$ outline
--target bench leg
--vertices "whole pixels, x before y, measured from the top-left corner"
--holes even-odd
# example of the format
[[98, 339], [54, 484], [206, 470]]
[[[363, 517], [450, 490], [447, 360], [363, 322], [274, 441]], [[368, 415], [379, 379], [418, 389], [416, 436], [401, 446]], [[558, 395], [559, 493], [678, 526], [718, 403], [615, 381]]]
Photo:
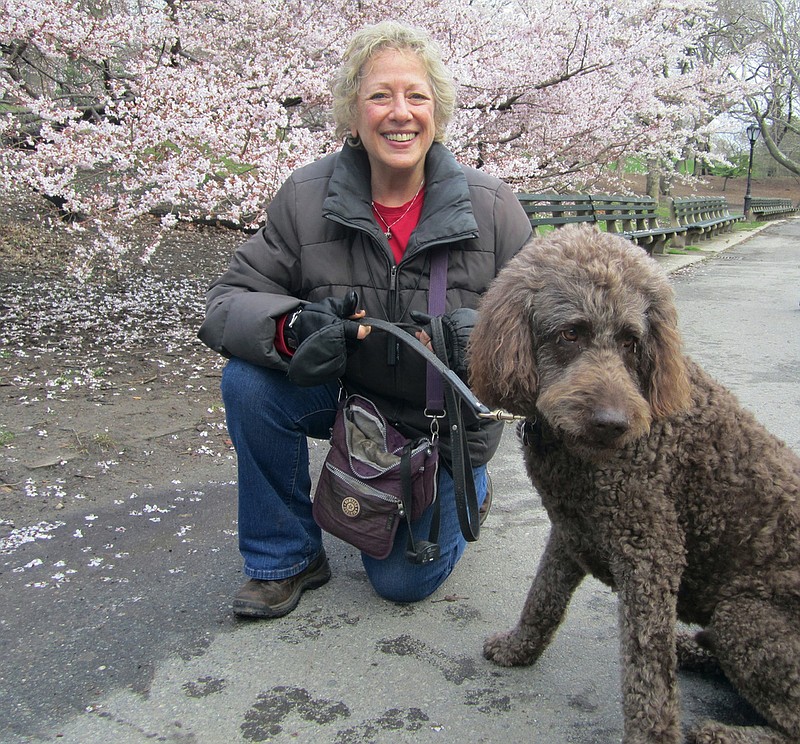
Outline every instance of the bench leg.
[[651, 242], [647, 247], [648, 253], [652, 255], [664, 255], [666, 252], [666, 248], [667, 240], [664, 236], [654, 237], [652, 244]]

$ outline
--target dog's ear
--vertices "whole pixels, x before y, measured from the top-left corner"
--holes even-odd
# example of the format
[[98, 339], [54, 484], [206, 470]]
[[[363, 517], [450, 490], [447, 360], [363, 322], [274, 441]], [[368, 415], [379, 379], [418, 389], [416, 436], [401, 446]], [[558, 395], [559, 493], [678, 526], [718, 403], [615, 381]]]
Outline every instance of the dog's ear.
[[479, 309], [479, 319], [471, 335], [468, 350], [470, 385], [479, 399], [488, 406], [502, 408], [517, 414], [532, 415], [538, 392], [538, 377], [534, 350], [532, 320], [529, 307], [524, 298], [527, 294], [514, 286], [513, 275], [505, 272], [496, 279], [482, 299]]
[[690, 385], [677, 322], [677, 312], [673, 302], [671, 289], [665, 287], [654, 300], [648, 312], [651, 340], [646, 349], [645, 367], [647, 374], [648, 397], [651, 409], [656, 416], [663, 417], [676, 413], [687, 408], [690, 401]]

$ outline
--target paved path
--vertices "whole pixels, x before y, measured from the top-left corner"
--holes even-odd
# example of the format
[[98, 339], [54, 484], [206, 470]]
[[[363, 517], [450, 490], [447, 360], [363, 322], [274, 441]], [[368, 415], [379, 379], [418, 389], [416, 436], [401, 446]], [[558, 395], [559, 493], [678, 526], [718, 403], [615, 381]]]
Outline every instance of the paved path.
[[[242, 579], [235, 543], [235, 485], [227, 483], [179, 484], [164, 492], [133, 495], [107, 511], [41, 524], [2, 546], [0, 598], [0, 743], [54, 741], [72, 744], [282, 742], [365, 744], [369, 742], [531, 742], [583, 744], [621, 740], [615, 597], [593, 579], [583, 583], [555, 640], [535, 667], [508, 670], [493, 666], [481, 657], [482, 637], [515, 622], [549, 528], [547, 517], [526, 480], [510, 427], [491, 469], [496, 485], [495, 504], [485, 530], [444, 587], [428, 601], [405, 607], [382, 602], [370, 591], [355, 551], [333, 538], [327, 544], [334, 578], [323, 589], [306, 593], [296, 613], [272, 622], [236, 622], [228, 610], [230, 595]], [[727, 249], [687, 268], [678, 257], [658, 258], [673, 275], [687, 350], [740, 396], [759, 418], [800, 452], [800, 219], [771, 225], [740, 243], [721, 237], [708, 246]], [[707, 715], [733, 721], [747, 720], [750, 714], [735, 692], [718, 682], [682, 674], [681, 689], [686, 721]]]

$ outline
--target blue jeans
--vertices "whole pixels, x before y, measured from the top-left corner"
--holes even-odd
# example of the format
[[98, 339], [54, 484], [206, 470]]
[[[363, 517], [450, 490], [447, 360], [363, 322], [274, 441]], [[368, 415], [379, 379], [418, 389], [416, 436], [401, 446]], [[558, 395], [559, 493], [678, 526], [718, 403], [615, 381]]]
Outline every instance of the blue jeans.
[[[311, 506], [308, 437], [329, 440], [340, 392], [338, 384], [302, 388], [291, 383], [283, 372], [260, 367], [233, 357], [224, 368], [221, 386], [229, 432], [238, 457], [238, 492], [239, 548], [244, 560], [244, 572], [248, 577], [264, 580], [281, 580], [302, 572], [323, 550], [321, 531], [313, 519]], [[398, 602], [420, 601], [435, 591], [451, 573], [467, 545], [458, 522], [452, 477], [440, 466], [438, 488], [441, 507], [439, 540], [442, 558], [425, 565], [414, 565], [406, 559], [407, 525], [401, 521], [393, 551], [386, 559], [378, 560], [362, 554], [362, 561], [371, 584], [380, 596]], [[433, 510], [432, 506], [413, 524], [414, 538], [427, 539]], [[482, 466], [474, 470], [479, 503], [486, 497], [486, 467]]]

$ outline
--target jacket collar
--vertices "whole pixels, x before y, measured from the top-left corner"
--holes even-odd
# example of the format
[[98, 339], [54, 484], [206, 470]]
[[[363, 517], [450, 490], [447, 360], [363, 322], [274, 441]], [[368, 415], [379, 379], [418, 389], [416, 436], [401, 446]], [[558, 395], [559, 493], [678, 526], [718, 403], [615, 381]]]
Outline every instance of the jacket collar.
[[[429, 244], [478, 236], [478, 227], [473, 213], [467, 179], [451, 152], [440, 143], [433, 143], [426, 159], [425, 199], [420, 220], [408, 248], [408, 253]], [[380, 240], [384, 239], [372, 215], [369, 160], [365, 151], [345, 145], [339, 153], [329, 183], [328, 192], [323, 204], [323, 215], [366, 232]]]

